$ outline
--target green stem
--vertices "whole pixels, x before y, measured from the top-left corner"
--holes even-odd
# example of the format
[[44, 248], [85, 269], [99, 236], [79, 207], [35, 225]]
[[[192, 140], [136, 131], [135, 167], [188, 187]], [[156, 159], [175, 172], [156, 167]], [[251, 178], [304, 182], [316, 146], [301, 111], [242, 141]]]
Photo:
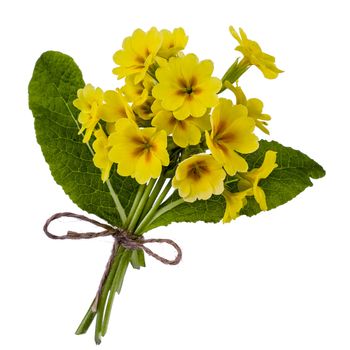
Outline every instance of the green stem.
[[110, 289], [119, 264], [121, 258], [125, 250], [125, 248], [119, 245], [117, 253], [115, 257], [108, 275], [102, 289], [98, 303], [97, 312], [96, 326], [95, 331], [95, 340], [96, 344], [100, 344], [101, 342], [102, 329], [102, 325], [105, 307], [106, 302], [108, 294]]
[[111, 312], [113, 304], [114, 298], [117, 291], [118, 295], [120, 293], [124, 278], [130, 259], [132, 252], [131, 250], [125, 250], [121, 259], [114, 277], [110, 290], [107, 304], [104, 315], [103, 320], [101, 331], [103, 336], [106, 334], [108, 327]]
[[125, 211], [120, 201], [118, 196], [115, 192], [110, 182], [110, 180], [107, 180], [106, 183], [110, 192], [112, 198], [116, 206], [118, 213], [123, 224], [126, 222], [126, 216]]
[[170, 180], [163, 190], [154, 204], [152, 208], [146, 215], [138, 226], [135, 232], [136, 235], [140, 235], [145, 232], [144, 231], [144, 230], [152, 220], [158, 209], [161, 204], [168, 193], [172, 186], [172, 184]]
[[95, 302], [95, 299], [94, 299], [89, 308], [87, 312], [77, 329], [75, 333], [77, 335], [85, 334], [89, 328], [94, 319], [96, 315], [96, 312], [92, 310], [92, 308]]
[[139, 187], [136, 195], [132, 206], [129, 213], [126, 221], [124, 225], [124, 227], [128, 227], [132, 218], [133, 217], [138, 206], [140, 200], [142, 196], [145, 189], [146, 185], [140, 185]]
[[133, 232], [137, 224], [138, 220], [142, 213], [144, 206], [145, 206], [148, 199], [150, 193], [154, 185], [156, 180], [152, 178], [153, 179], [150, 179], [145, 189], [137, 208], [132, 218], [130, 223], [127, 228], [128, 232]]
[[140, 221], [141, 220], [145, 217], [152, 207], [162, 188], [166, 180], [167, 179], [163, 176], [160, 176], [150, 195], [144, 208], [140, 217]]
[[144, 251], [141, 249], [136, 249], [132, 251], [132, 256], [131, 254], [130, 262], [134, 269], [139, 269], [146, 266], [145, 263]]
[[136, 233], [140, 235], [142, 234], [146, 232], [147, 232], [149, 225], [153, 223], [152, 222], [162, 215], [176, 207], [186, 202], [181, 198], [177, 200], [166, 205], [167, 206], [162, 207], [157, 211], [156, 212], [151, 219], [143, 229], [141, 232], [141, 230]]

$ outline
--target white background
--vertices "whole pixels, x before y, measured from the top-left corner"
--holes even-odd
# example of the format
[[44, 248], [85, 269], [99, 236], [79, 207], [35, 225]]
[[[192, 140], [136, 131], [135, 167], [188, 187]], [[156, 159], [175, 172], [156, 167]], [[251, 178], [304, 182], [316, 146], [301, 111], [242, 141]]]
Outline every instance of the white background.
[[186, 52], [195, 52], [202, 59], [211, 58], [215, 63], [215, 74], [220, 77], [238, 54], [234, 52], [235, 43], [228, 31], [229, 24], [243, 27], [249, 36], [259, 42], [265, 51], [276, 56], [277, 66], [286, 71], [276, 80], [268, 81], [253, 67], [240, 81], [249, 96], [264, 100], [266, 112], [272, 115], [270, 126], [272, 138], [306, 153], [325, 167], [328, 175], [287, 205], [250, 219], [242, 218], [228, 225], [176, 224], [149, 232], [148, 237], [168, 237], [176, 240], [183, 249], [183, 262], [174, 268], [147, 258], [148, 267], [140, 271], [128, 270], [122, 293], [116, 300], [108, 334], [102, 342], [101, 349], [266, 349], [273, 350], [350, 349], [350, 313], [349, 162], [349, 129], [350, 31], [347, 1], [188, 1], [26, 1], [13, 1], [0, 5], [1, 157], [1, 208], [0, 263], [1, 275], [0, 348], [5, 349], [94, 349], [93, 332], [77, 337], [74, 331], [94, 295], [111, 247], [109, 238], [85, 242], [52, 242], [43, 235], [42, 226], [47, 217], [58, 211], [81, 212], [52, 179], [35, 138], [32, 115], [27, 106], [27, 87], [36, 60], [45, 50], [58, 50], [71, 55], [82, 69], [86, 81], [105, 89], [117, 87], [118, 82], [111, 72], [114, 65], [111, 56], [120, 48], [122, 39], [138, 27], [146, 30], [152, 26], [171, 29], [182, 25], [190, 38]]

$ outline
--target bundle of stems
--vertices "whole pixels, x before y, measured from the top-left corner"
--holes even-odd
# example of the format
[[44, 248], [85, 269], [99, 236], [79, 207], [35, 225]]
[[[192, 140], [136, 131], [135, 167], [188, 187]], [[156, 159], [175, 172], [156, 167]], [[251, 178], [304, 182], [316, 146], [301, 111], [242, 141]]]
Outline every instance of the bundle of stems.
[[[76, 335], [85, 334], [96, 317], [95, 332], [95, 340], [96, 344], [100, 344], [107, 331], [114, 299], [116, 294], [121, 292], [124, 279], [129, 263], [134, 268], [138, 269], [145, 266], [144, 253], [142, 249], [131, 250], [119, 245], [115, 242], [112, 253], [113, 260], [108, 263], [106, 269], [106, 274], [102, 280], [102, 284], [100, 289], [76, 331]], [[156, 218], [180, 204], [184, 201], [181, 199], [165, 205], [165, 200], [171, 189], [171, 180], [162, 175], [157, 179], [152, 179], [146, 184], [140, 185], [132, 206], [128, 215], [123, 221], [123, 229], [130, 234], [138, 236], [142, 236], [147, 231], [149, 226]], [[118, 211], [121, 213], [124, 209], [117, 206]]]

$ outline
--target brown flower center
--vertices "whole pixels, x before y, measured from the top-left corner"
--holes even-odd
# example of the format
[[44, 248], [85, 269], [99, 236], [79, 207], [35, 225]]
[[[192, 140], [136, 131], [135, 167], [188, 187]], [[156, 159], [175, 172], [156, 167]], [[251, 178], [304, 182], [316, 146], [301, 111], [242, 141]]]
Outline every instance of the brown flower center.
[[203, 174], [208, 173], [209, 171], [207, 164], [203, 161], [200, 161], [193, 164], [192, 165], [188, 170], [187, 175], [187, 177], [191, 178], [195, 180], [199, 180]]

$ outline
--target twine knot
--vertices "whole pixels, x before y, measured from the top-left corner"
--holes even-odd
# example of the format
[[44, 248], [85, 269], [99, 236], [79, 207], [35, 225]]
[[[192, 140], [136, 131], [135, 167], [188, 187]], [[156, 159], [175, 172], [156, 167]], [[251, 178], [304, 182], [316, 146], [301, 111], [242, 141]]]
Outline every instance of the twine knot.
[[[172, 240], [163, 238], [159, 239], [152, 238], [150, 239], [146, 239], [142, 236], [132, 235], [126, 230], [108, 225], [82, 215], [76, 214], [69, 212], [64, 212], [60, 213], [57, 213], [51, 216], [46, 222], [43, 228], [44, 232], [49, 238], [57, 240], [63, 240], [70, 239], [74, 240], [81, 239], [90, 239], [100, 237], [113, 236], [115, 240], [115, 244], [120, 245], [127, 249], [133, 250], [137, 249], [141, 249], [146, 253], [162, 263], [169, 265], [178, 265], [182, 258], [182, 251], [178, 244]], [[54, 221], [63, 217], [71, 217], [79, 219], [79, 220], [88, 222], [96, 226], [105, 229], [98, 232], [83, 232], [67, 231], [67, 234], [59, 236], [51, 233], [48, 229], [50, 224]], [[155, 253], [149, 248], [144, 245], [149, 243], [164, 243], [170, 245], [176, 250], [177, 254], [174, 259], [167, 259]]]
[[[146, 239], [142, 236], [134, 235], [123, 229], [105, 224], [85, 216], [68, 212], [61, 212], [53, 215], [47, 220], [43, 228], [44, 232], [50, 239], [59, 240], [64, 240], [69, 239], [73, 240], [84, 239], [91, 239], [93, 238], [110, 236], [114, 237], [114, 242], [111, 254], [108, 261], [92, 306], [92, 310], [96, 312], [98, 303], [104, 283], [107, 277], [114, 259], [117, 253], [118, 246], [122, 246], [127, 249], [132, 250], [142, 249], [146, 253], [164, 264], [171, 265], [178, 265], [182, 258], [182, 252], [180, 247], [173, 240], [164, 238], [160, 239], [150, 238], [152, 239]], [[98, 227], [104, 228], [103, 230], [98, 232], [83, 232], [67, 231], [67, 235], [55, 235], [49, 231], [49, 225], [54, 221], [63, 217], [70, 217], [78, 219], [82, 221], [88, 222]], [[164, 243], [170, 245], [176, 250], [177, 254], [174, 259], [167, 259], [157, 254], [145, 245], [149, 243]]]

